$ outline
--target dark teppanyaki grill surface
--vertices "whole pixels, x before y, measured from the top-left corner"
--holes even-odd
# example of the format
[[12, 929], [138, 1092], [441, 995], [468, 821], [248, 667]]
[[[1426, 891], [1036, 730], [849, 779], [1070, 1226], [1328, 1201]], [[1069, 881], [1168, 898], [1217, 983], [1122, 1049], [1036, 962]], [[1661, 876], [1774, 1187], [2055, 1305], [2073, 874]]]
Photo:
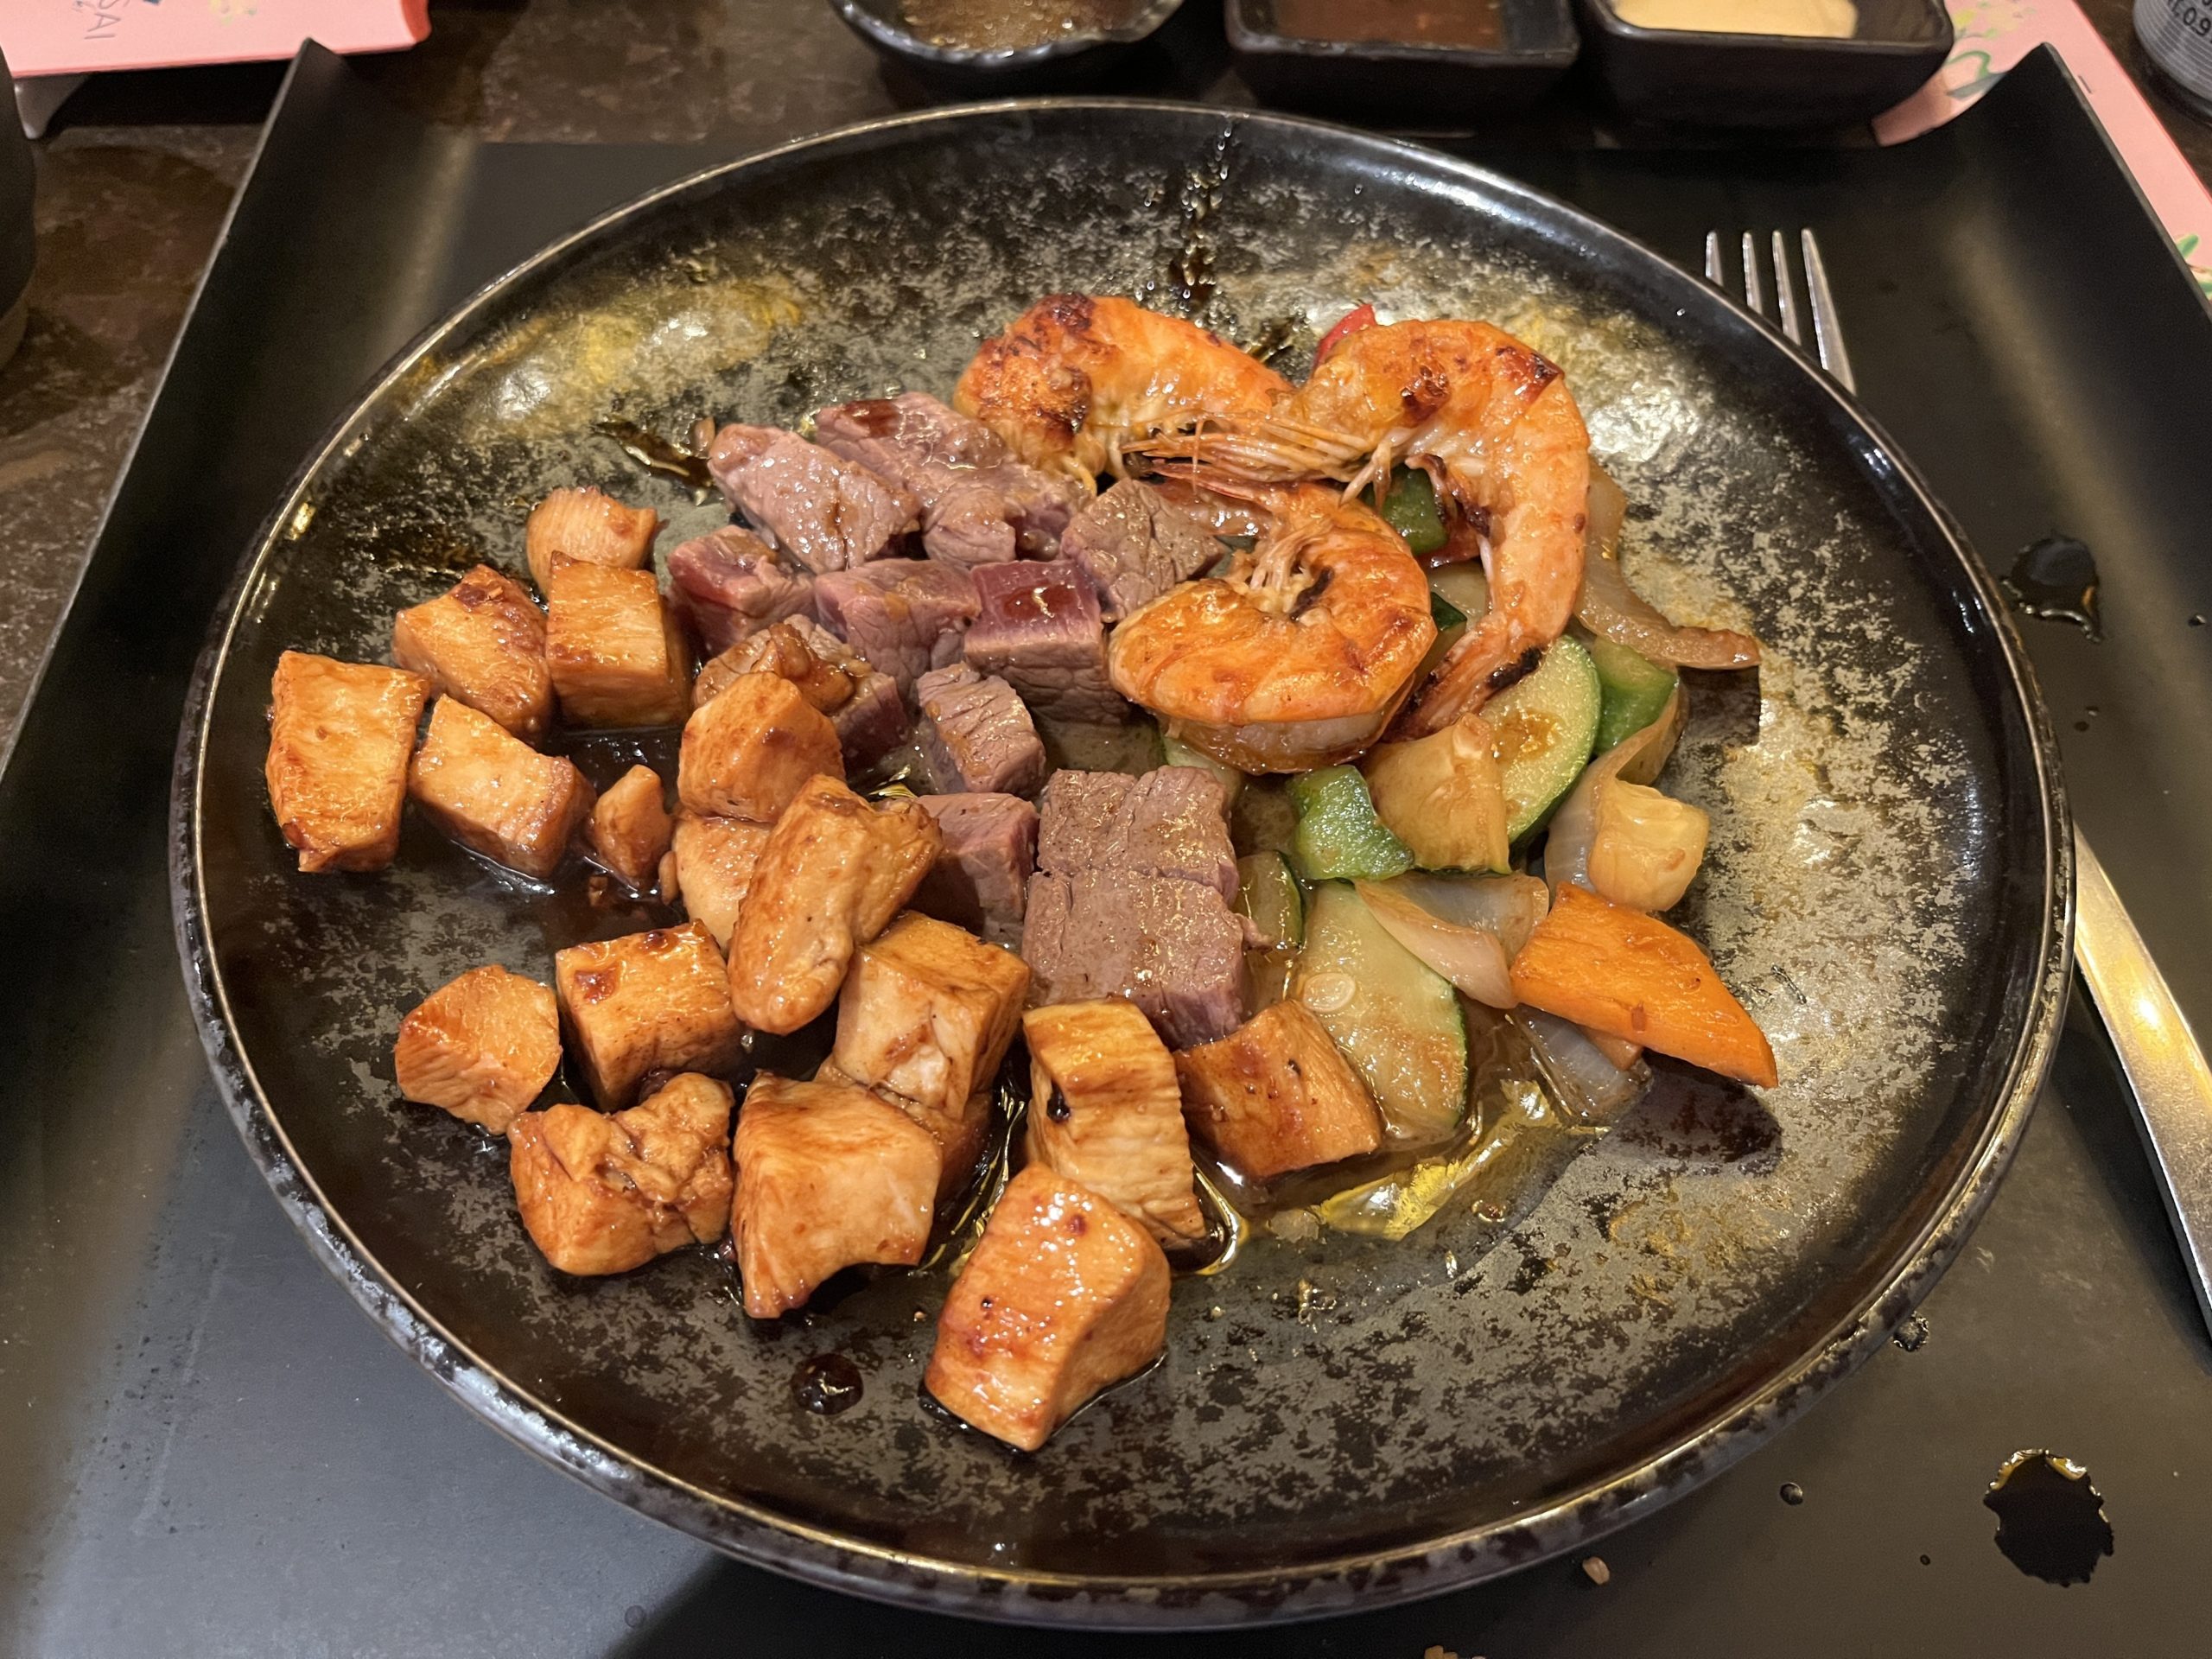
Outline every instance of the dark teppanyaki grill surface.
[[[1293, 122], [1108, 103], [988, 111], [895, 123], [805, 144], [679, 187], [524, 268], [411, 353], [342, 429], [276, 515], [206, 681], [183, 796], [194, 830], [184, 929], [218, 1066], [274, 1179], [356, 1293], [480, 1410], [601, 1488], [752, 1558], [877, 1593], [1029, 1618], [1195, 1624], [1427, 1592], [1566, 1547], [1664, 1500], [1727, 1461], [1867, 1350], [1949, 1256], [2003, 1162], [2049, 1047], [2063, 989], [2064, 862], [2040, 732], [2001, 616], [1899, 461], [1812, 373], [1694, 282], [1586, 220], [1491, 175], [1386, 143]], [[1715, 847], [1685, 915], [1777, 1041], [1785, 1082], [1761, 1103], [1663, 1072], [1658, 1094], [1502, 1240], [1463, 1211], [1405, 1243], [1256, 1241], [1227, 1274], [1180, 1283], [1164, 1364], [1084, 1414], [1038, 1457], [1018, 1459], [927, 1413], [916, 1399], [943, 1275], [887, 1276], [787, 1325], [748, 1327], [724, 1268], [696, 1253], [602, 1284], [556, 1281], [514, 1224], [501, 1152], [391, 1092], [388, 1046], [401, 1013], [453, 973], [490, 959], [543, 976], [558, 944], [648, 926], [655, 915], [528, 894], [411, 822], [397, 866], [380, 877], [315, 880], [292, 873], [258, 781], [269, 671], [286, 645], [377, 658], [392, 614], [479, 556], [514, 563], [527, 504], [556, 484], [604, 483], [699, 534], [719, 515], [632, 469], [591, 426], [611, 412], [676, 433], [699, 414], [783, 423], [834, 399], [949, 385], [979, 336], [1052, 288], [1123, 291], [1173, 304], [1166, 273], [1203, 266], [1205, 319], [1244, 341], [1287, 335], [1357, 299], [1498, 320], [1567, 366], [1605, 461], [1632, 496], [1631, 574], [1676, 614], [1751, 626], [1770, 646], [1759, 680], [1700, 683], [1674, 786], [1715, 813]], [[829, 1350], [860, 1364], [862, 1404], [828, 1419], [794, 1404], [791, 1374]]]

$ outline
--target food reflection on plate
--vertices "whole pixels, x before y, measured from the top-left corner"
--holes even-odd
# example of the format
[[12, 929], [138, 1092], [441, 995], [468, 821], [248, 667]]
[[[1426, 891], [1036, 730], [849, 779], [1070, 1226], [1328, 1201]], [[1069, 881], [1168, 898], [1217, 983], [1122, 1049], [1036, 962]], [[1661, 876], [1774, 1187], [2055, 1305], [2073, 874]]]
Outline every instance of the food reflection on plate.
[[[1777, 1082], [1772, 1049], [1694, 939], [1662, 920], [1700, 871], [1708, 818], [1659, 787], [1688, 709], [1681, 670], [1754, 666], [1754, 639], [1667, 618], [1630, 588], [1618, 558], [1627, 502], [1600, 467], [1560, 368], [1489, 323], [1348, 315], [1299, 385], [1198, 326], [1109, 296], [1044, 298], [982, 346], [946, 401], [914, 391], [819, 410], [804, 434], [733, 422], [701, 434], [703, 464], [734, 517], [652, 562], [658, 517], [593, 490], [556, 489], [529, 517], [515, 573], [481, 565], [395, 618], [391, 667], [287, 652], [276, 670], [266, 777], [274, 815], [303, 873], [377, 871], [396, 857], [405, 803], [474, 854], [539, 885], [588, 881], [665, 914], [647, 931], [566, 943], [535, 976], [487, 965], [428, 993], [396, 1033], [399, 1091], [506, 1141], [519, 1217], [555, 1269], [613, 1274], [702, 1244], [728, 1252], [753, 1319], [801, 1309], [836, 1274], [954, 1266], [926, 1386], [958, 1418], [1031, 1452], [1090, 1399], [1158, 1358], [1176, 1276], [1227, 1271], [1250, 1228], [1403, 1237], [1456, 1202], [1488, 1212], [1536, 1147], [1586, 1145], [1643, 1092], [1648, 1049], [1757, 1087]], [[607, 734], [681, 727], [674, 772], [579, 766]]]

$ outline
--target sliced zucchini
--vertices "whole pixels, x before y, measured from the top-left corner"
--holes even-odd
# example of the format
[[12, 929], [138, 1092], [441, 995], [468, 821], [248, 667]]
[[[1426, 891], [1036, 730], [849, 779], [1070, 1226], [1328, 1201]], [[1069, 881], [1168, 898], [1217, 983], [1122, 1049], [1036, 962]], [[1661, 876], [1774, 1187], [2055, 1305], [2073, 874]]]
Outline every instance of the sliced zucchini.
[[1493, 728], [1507, 810], [1509, 837], [1516, 843], [1543, 823], [1552, 809], [1576, 781], [1592, 753], [1603, 702], [1602, 686], [1590, 653], [1573, 638], [1562, 637], [1547, 648], [1536, 670], [1487, 703], [1483, 713]]
[[1440, 637], [1464, 627], [1466, 621], [1465, 615], [1444, 595], [1431, 588], [1431, 607], [1432, 619], [1438, 629]]
[[1289, 853], [1297, 873], [1307, 880], [1388, 879], [1414, 868], [1414, 855], [1376, 816], [1364, 777], [1352, 766], [1342, 765], [1317, 769], [1293, 779], [1289, 790], [1299, 816]]
[[[1449, 537], [1430, 477], [1420, 469], [1400, 466], [1394, 468], [1386, 486], [1379, 485], [1368, 494], [1380, 516], [1403, 538], [1411, 552], [1420, 556], [1443, 548]], [[1382, 491], [1380, 500], [1375, 499], [1377, 488]]]
[[1465, 1021], [1453, 988], [1392, 938], [1350, 887], [1332, 881], [1314, 889], [1306, 913], [1306, 938], [1290, 990], [1319, 1019], [1359, 1072], [1376, 1101], [1390, 1138], [1398, 1144], [1426, 1144], [1448, 1136], [1464, 1116], [1469, 1086]]
[[1633, 650], [1602, 637], [1593, 637], [1586, 643], [1602, 687], [1602, 705], [1594, 751], [1601, 754], [1657, 719], [1678, 684], [1678, 675], [1671, 667], [1652, 662]]
[[1161, 740], [1163, 765], [1196, 767], [1212, 774], [1222, 783], [1225, 792], [1225, 804], [1232, 807], [1245, 782], [1245, 774], [1162, 730]]
[[1297, 946], [1304, 943], [1303, 899], [1288, 862], [1281, 854], [1270, 851], [1247, 855], [1237, 861], [1240, 885], [1238, 909], [1274, 944]]
[[1480, 563], [1471, 562], [1446, 566], [1427, 573], [1432, 596], [1440, 597], [1469, 619], [1479, 617], [1489, 608], [1489, 584]]

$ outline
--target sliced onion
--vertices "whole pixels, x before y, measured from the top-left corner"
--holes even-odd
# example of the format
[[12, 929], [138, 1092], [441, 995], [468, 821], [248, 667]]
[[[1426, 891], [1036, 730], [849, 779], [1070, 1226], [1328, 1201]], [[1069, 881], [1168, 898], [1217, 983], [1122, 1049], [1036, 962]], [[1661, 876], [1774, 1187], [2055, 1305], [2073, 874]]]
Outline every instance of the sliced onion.
[[1604, 1125], [1614, 1120], [1643, 1094], [1651, 1080], [1649, 1070], [1633, 1057], [1626, 1065], [1617, 1065], [1582, 1027], [1539, 1010], [1522, 1007], [1510, 1016], [1523, 1032], [1563, 1109], [1586, 1125]]
[[1553, 815], [1544, 847], [1545, 874], [1553, 892], [1570, 881], [1590, 887], [1590, 854], [1599, 828], [1600, 794], [1616, 780], [1648, 785], [1656, 779], [1670, 754], [1687, 717], [1687, 700], [1679, 684], [1657, 719], [1593, 760]]
[[1408, 875], [1382, 882], [1357, 882], [1354, 887], [1378, 923], [1402, 946], [1469, 997], [1496, 1008], [1512, 1008], [1518, 1003], [1510, 983], [1510, 963], [1548, 907], [1548, 894], [1543, 882], [1524, 876], [1460, 878]]
[[1593, 464], [1589, 488], [1583, 581], [1575, 607], [1576, 619], [1592, 632], [1655, 661], [1700, 669], [1737, 669], [1758, 664], [1761, 651], [1755, 639], [1737, 632], [1677, 626], [1631, 589], [1619, 564], [1618, 548], [1626, 506], [1625, 495], [1611, 478]]

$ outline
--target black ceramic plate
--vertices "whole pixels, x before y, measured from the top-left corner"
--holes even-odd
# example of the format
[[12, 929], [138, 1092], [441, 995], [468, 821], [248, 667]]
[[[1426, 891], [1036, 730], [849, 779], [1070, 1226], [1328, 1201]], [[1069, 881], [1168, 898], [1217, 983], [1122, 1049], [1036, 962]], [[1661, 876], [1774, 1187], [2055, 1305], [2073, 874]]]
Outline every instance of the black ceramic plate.
[[[662, 191], [535, 257], [411, 347], [329, 437], [252, 550], [188, 710], [177, 783], [179, 934], [212, 1060], [251, 1147], [317, 1251], [385, 1326], [476, 1412], [600, 1490], [751, 1560], [865, 1593], [996, 1618], [1185, 1626], [1304, 1615], [1438, 1592], [1572, 1547], [1673, 1498], [1730, 1461], [1870, 1352], [1956, 1251], [2008, 1159], [2049, 1053], [2064, 992], [2068, 868], [2043, 721], [1994, 596], [1891, 447], [1794, 353], [1702, 284], [1581, 215], [1496, 176], [1409, 147], [1297, 121], [1154, 105], [1090, 102], [984, 107], [900, 119], [794, 145]], [[487, 959], [544, 977], [556, 945], [652, 919], [531, 897], [410, 822], [397, 865], [373, 878], [301, 877], [270, 821], [260, 779], [268, 676], [285, 646], [380, 658], [394, 608], [438, 591], [462, 559], [518, 560], [526, 506], [553, 485], [596, 480], [652, 501], [683, 531], [713, 516], [676, 486], [639, 478], [591, 425], [612, 409], [674, 432], [701, 413], [787, 422], [828, 398], [951, 382], [977, 340], [1038, 294], [1065, 287], [1187, 302], [1238, 340], [1304, 339], [1353, 302], [1497, 318], [1560, 360], [1631, 499], [1630, 572], [1676, 615], [1753, 626], [1770, 647], [1758, 682], [1705, 680], [1669, 786], [1713, 811], [1710, 862], [1681, 912], [1776, 1041], [1783, 1082], [1759, 1100], [1665, 1070], [1653, 1097], [1503, 1236], [1462, 1208], [1405, 1243], [1260, 1238], [1223, 1274], [1179, 1281], [1166, 1361], [1024, 1459], [950, 1426], [917, 1399], [942, 1276], [887, 1274], [797, 1320], [755, 1328], [738, 1313], [728, 1270], [701, 1251], [609, 1281], [556, 1279], [515, 1223], [502, 1153], [454, 1121], [395, 1099], [388, 1051], [400, 1014], [431, 987]], [[803, 1360], [834, 1350], [859, 1362], [867, 1394], [842, 1416], [807, 1415], [789, 1387]]]

